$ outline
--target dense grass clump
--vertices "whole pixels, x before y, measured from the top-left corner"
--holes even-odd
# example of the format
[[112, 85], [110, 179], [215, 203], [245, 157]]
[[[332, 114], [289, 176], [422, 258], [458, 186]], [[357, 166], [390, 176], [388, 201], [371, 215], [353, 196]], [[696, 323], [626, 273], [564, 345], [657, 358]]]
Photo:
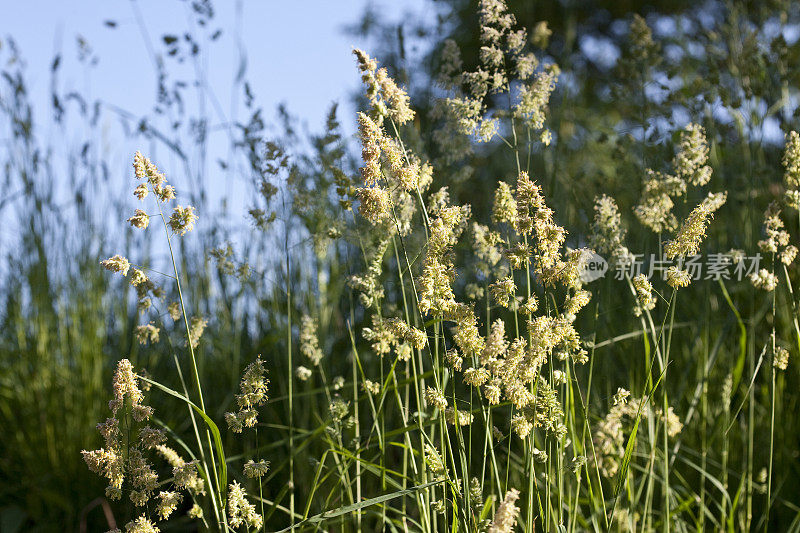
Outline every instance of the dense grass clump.
[[[288, 122], [284, 136], [266, 141], [258, 110], [233, 146], [252, 186], [247, 237], [239, 245], [202, 196], [186, 192], [150, 158], [136, 151], [118, 218], [127, 242], [111, 247], [85, 236], [74, 268], [54, 277], [46, 244], [55, 234], [46, 192], [31, 185], [24, 256], [5, 278], [3, 400], [0, 420], [13, 429], [0, 448], [10, 505], [1, 510], [3, 524], [46, 524], [55, 515], [85, 527], [143, 533], [162, 530], [277, 531], [731, 531], [800, 529], [796, 444], [798, 325], [796, 245], [800, 224], [800, 135], [789, 128], [780, 148], [757, 138], [767, 116], [756, 116], [769, 90], [765, 79], [719, 68], [713, 98], [708, 87], [672, 64], [644, 17], [629, 18], [616, 86], [632, 94], [609, 117], [594, 117], [574, 85], [583, 66], [559, 66], [547, 23], [526, 24], [501, 0], [482, 0], [470, 16], [478, 21], [475, 50], [448, 39], [435, 46], [435, 91], [410, 91], [376, 59], [359, 49], [353, 51], [363, 84], [355, 143], [343, 136], [334, 105], [323, 133], [302, 144]], [[727, 38], [741, 30], [734, 15], [719, 29]], [[793, 94], [786, 69], [777, 64], [784, 95]], [[86, 479], [67, 495], [47, 489]], [[704, 52], [723, 55], [717, 35]], [[785, 62], [779, 38], [769, 52]], [[670, 95], [653, 95], [657, 83]]]

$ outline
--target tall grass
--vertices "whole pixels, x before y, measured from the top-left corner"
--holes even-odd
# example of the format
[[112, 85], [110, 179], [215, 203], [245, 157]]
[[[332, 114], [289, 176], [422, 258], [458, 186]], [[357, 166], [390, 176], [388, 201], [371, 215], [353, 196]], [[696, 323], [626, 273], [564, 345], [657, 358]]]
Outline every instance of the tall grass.
[[[540, 26], [527, 36], [500, 2], [481, 2], [478, 14], [483, 53], [461, 59], [455, 42], [442, 45], [441, 97], [431, 116], [419, 116], [404, 89], [365, 52], [355, 51], [365, 88], [356, 148], [341, 133], [335, 108], [305, 154], [292, 132], [266, 143], [257, 127], [240, 142], [253, 185], [250, 240], [229, 247], [223, 226], [203, 234], [183, 208], [191, 198], [179, 186], [173, 201], [154, 165], [139, 156], [128, 187], [146, 187], [148, 197], [123, 201], [125, 213], [141, 207], [149, 218], [134, 218], [130, 247], [116, 249], [90, 241], [82, 244], [80, 269], [53, 282], [44, 249], [54, 226], [32, 193], [25, 255], [8, 279], [4, 343], [4, 419], [15, 429], [3, 444], [3, 470], [12, 480], [5, 518], [55, 516], [35, 505], [59, 505], [74, 523], [80, 505], [89, 527], [295, 531], [612, 531], [798, 530], [796, 461], [787, 449], [796, 435], [795, 357], [800, 346], [792, 246], [800, 229], [794, 211], [800, 150], [790, 135], [784, 152], [760, 141], [758, 106], [732, 107], [733, 124], [720, 124], [708, 108], [689, 102], [690, 126], [672, 121], [660, 133], [649, 126], [667, 110], [646, 94], [661, 68], [657, 43], [644, 18], [634, 18], [623, 64], [630, 76], [619, 83], [636, 95], [622, 104], [619, 120], [602, 123], [598, 131], [613, 138], [597, 142], [581, 133], [558, 67], [546, 59], [547, 39]], [[689, 279], [692, 255], [735, 269], [760, 250], [762, 263], [752, 278]], [[106, 494], [94, 477], [66, 500], [41, 488], [87, 476], [76, 452], [101, 446], [116, 456], [88, 455], [88, 464], [112, 482]], [[677, 268], [651, 277], [625, 268], [632, 254], [668, 254]], [[588, 247], [606, 258], [610, 269], [602, 279], [585, 278]], [[116, 283], [97, 264], [100, 249], [128, 257], [105, 264], [125, 276]], [[122, 429], [101, 440], [90, 426], [113, 415]], [[198, 203], [199, 227], [210, 214]]]

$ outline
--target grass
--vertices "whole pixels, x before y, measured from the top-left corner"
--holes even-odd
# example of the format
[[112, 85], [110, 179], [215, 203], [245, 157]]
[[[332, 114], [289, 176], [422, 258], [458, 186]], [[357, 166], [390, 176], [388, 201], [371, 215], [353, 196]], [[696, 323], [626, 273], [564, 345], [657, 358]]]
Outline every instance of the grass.
[[[569, 110], [548, 108], [557, 70], [548, 66], [520, 79], [533, 97], [526, 100], [501, 82], [496, 95], [472, 79], [476, 71], [462, 66], [445, 80], [448, 115], [433, 123], [415, 113], [405, 93], [362, 52], [356, 51], [367, 94], [359, 114], [360, 145], [351, 148], [332, 109], [323, 134], [311, 138], [311, 152], [300, 153], [293, 138], [237, 145], [252, 174], [252, 231], [236, 246], [199, 201], [197, 229], [176, 205], [199, 200], [178, 189], [176, 201], [164, 196], [160, 176], [148, 165], [131, 184], [149, 188], [144, 203], [125, 197], [122, 213], [141, 206], [150, 216], [147, 229], [118, 229], [127, 239], [119, 249], [98, 240], [88, 223], [77, 235], [59, 222], [42, 169], [31, 175], [35, 138], [23, 132], [14, 139], [31, 150], [9, 169], [27, 188], [20, 215], [24, 245], [3, 279], [1, 424], [10, 430], [0, 446], [4, 506], [0, 511], [1, 528], [52, 530], [52, 523], [147, 532], [151, 522], [163, 530], [375, 531], [685, 531], [800, 530], [796, 460], [789, 449], [800, 431], [794, 419], [799, 341], [794, 263], [779, 261], [800, 230], [791, 204], [764, 218], [764, 209], [794, 187], [791, 137], [785, 170], [774, 150], [748, 137], [742, 122], [733, 141], [706, 112], [693, 117], [706, 128], [675, 127], [658, 143], [646, 137], [618, 137], [628, 153], [617, 168], [635, 183], [589, 187], [561, 176], [581, 155], [568, 151]], [[650, 288], [631, 272], [615, 276], [624, 253], [661, 254], [671, 240], [684, 244], [674, 260], [685, 263], [692, 255], [727, 254], [732, 247], [753, 255], [771, 230], [774, 247], [762, 246], [762, 279], [693, 279], [650, 277]], [[498, 184], [484, 174], [490, 194], [475, 193], [486, 184], [446, 179], [456, 166], [430, 154], [465, 144], [474, 152], [464, 158], [479, 174], [485, 153], [507, 164]], [[119, 497], [87, 469], [78, 452], [102, 447], [118, 451], [125, 477]], [[187, 461], [206, 489], [189, 488], [167, 461], [148, 447], [148, 426]], [[642, 77], [629, 80], [642, 97], [630, 121], [645, 124], [657, 106], [643, 95], [654, 66], [645, 54], [631, 58]], [[612, 264], [606, 277], [584, 283], [577, 249], [590, 245]], [[503, 45], [502, 62], [485, 56], [477, 65], [508, 79], [520, 73], [508, 65], [522, 59], [514, 46]], [[661, 224], [664, 207], [635, 216], [633, 208], [667, 195], [677, 225]], [[100, 270], [99, 259], [123, 253], [133, 266], [124, 278]], [[144, 397], [130, 390], [112, 414], [107, 403], [124, 379], [136, 381]], [[119, 419], [120, 433], [103, 440], [93, 427], [111, 415]], [[481, 25], [509, 36], [501, 12], [482, 14]], [[649, 48], [646, 24], [635, 19], [638, 51]], [[725, 206], [703, 207], [707, 193], [725, 190]], [[120, 358], [132, 361], [137, 378], [114, 371]], [[158, 328], [158, 337], [142, 343], [137, 325]], [[140, 404], [155, 408], [147, 421], [136, 418]], [[645, 172], [648, 168], [676, 177], [682, 186]], [[73, 240], [72, 247], [53, 253], [52, 242]], [[94, 216], [76, 200], [77, 220]], [[264, 459], [270, 468], [257, 476], [247, 475]], [[146, 469], [131, 462], [140, 451], [148, 458]], [[199, 316], [210, 323], [201, 337], [195, 330]], [[163, 503], [172, 492], [182, 495], [177, 506]], [[594, 202], [603, 193], [615, 199], [613, 206]], [[154, 285], [133, 280], [138, 267]], [[5, 116], [24, 116], [22, 101]], [[259, 354], [267, 375], [253, 373]], [[713, 171], [709, 179], [698, 179], [706, 163]]]

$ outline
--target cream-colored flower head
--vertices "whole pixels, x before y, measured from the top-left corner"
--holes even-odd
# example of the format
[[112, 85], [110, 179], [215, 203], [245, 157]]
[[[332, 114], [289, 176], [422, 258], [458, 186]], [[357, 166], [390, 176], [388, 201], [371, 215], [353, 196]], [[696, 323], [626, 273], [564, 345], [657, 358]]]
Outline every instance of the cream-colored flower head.
[[676, 289], [688, 286], [691, 282], [691, 277], [690, 273], [675, 266], [670, 266], [667, 271], [667, 282], [672, 288]]
[[153, 344], [157, 343], [159, 339], [160, 329], [156, 327], [151, 323], [144, 325], [140, 325], [136, 327], [135, 335], [139, 343], [143, 345], [149, 343]]
[[137, 199], [142, 200], [148, 195], [149, 189], [147, 185], [143, 183], [137, 185], [134, 191], [134, 195]]
[[323, 358], [324, 354], [319, 346], [319, 340], [317, 334], [317, 325], [315, 320], [308, 315], [303, 315], [300, 326], [300, 348], [301, 354], [307, 358], [313, 366], [318, 366]]
[[178, 206], [173, 209], [173, 211], [168, 221], [169, 228], [176, 234], [182, 236], [193, 229], [194, 225], [198, 218], [195, 212], [195, 208], [192, 206], [181, 207], [183, 206]]
[[193, 348], [197, 348], [201, 337], [208, 324], [206, 318], [195, 316], [190, 321], [187, 341]]
[[138, 386], [138, 379], [134, 373], [131, 362], [127, 359], [123, 359], [118, 362], [113, 379], [114, 399], [109, 403], [109, 407], [115, 414], [124, 404], [126, 397], [130, 399], [131, 403], [134, 407], [140, 404], [143, 399], [143, 396]]
[[514, 297], [516, 288], [513, 277], [509, 276], [499, 280], [490, 286], [489, 289], [493, 299], [496, 304], [502, 307], [508, 308], [510, 302]]
[[665, 247], [665, 253], [668, 258], [684, 257], [696, 254], [699, 250], [700, 243], [705, 235], [706, 228], [713, 215], [725, 202], [727, 198], [727, 193], [711, 193], [691, 212], [678, 231], [674, 240], [669, 241]]
[[106, 269], [112, 272], [116, 272], [126, 276], [130, 267], [130, 264], [127, 258], [119, 255], [115, 255], [108, 259], [101, 261], [101, 265]]
[[408, 94], [397, 85], [393, 79], [389, 77], [385, 68], [378, 69], [377, 61], [360, 49], [354, 49], [353, 53], [356, 56], [359, 68], [362, 74], [362, 80], [367, 87], [367, 96], [372, 107], [373, 115], [380, 121], [383, 117], [388, 116], [401, 126], [414, 119], [414, 113], [410, 107]]
[[297, 379], [304, 382], [311, 378], [313, 374], [312, 370], [306, 367], [302, 366], [298, 366], [295, 370], [295, 374]]
[[237, 529], [243, 525], [258, 530], [263, 526], [263, 518], [255, 511], [255, 506], [248, 501], [246, 491], [235, 481], [229, 486], [228, 495], [228, 521], [233, 528]]
[[785, 151], [783, 156], [782, 163], [785, 168], [784, 179], [784, 183], [788, 190], [796, 190], [800, 189], [800, 135], [795, 131], [791, 131], [786, 137]]
[[261, 460], [256, 462], [251, 459], [244, 464], [243, 468], [243, 472], [246, 477], [251, 478], [259, 478], [263, 476], [268, 472], [269, 466], [269, 461]]
[[138, 150], [134, 156], [134, 161], [133, 165], [134, 169], [135, 177], [140, 180], [145, 180], [155, 187], [162, 186], [166, 180], [164, 174], [160, 172], [156, 165], [151, 162], [149, 158], [144, 157]]
[[687, 125], [681, 133], [679, 149], [673, 161], [673, 167], [678, 177], [695, 186], [702, 186], [708, 183], [712, 172], [711, 167], [707, 166], [709, 148], [704, 129], [700, 125], [692, 123]]
[[776, 288], [778, 284], [778, 279], [776, 275], [766, 269], [760, 269], [759, 272], [751, 274], [750, 279], [751, 283], [757, 288], [770, 292]]
[[200, 495], [205, 494], [205, 487], [204, 480], [200, 476], [197, 467], [197, 461], [195, 460], [190, 462], [186, 462], [173, 466], [173, 481], [176, 487], [187, 490], [194, 495]]
[[162, 520], [167, 520], [169, 517], [175, 510], [182, 499], [182, 497], [180, 493], [172, 491], [161, 491], [158, 496], [159, 500], [156, 510]]
[[634, 212], [641, 223], [656, 233], [673, 230], [677, 225], [677, 220], [672, 211], [674, 204], [672, 198], [682, 196], [686, 191], [686, 185], [683, 180], [674, 176], [647, 169], [642, 195], [642, 202], [634, 208]]
[[513, 488], [507, 491], [503, 500], [500, 504], [487, 531], [490, 533], [512, 533], [516, 524], [516, 516], [519, 511], [516, 505], [520, 492]]
[[789, 358], [789, 351], [782, 347], [779, 346], [775, 348], [775, 352], [773, 358], [773, 366], [779, 370], [786, 370], [788, 366]]
[[424, 348], [427, 342], [427, 338], [424, 332], [408, 324], [403, 320], [396, 318], [386, 320], [386, 325], [396, 339], [401, 339], [408, 343], [416, 349], [420, 350]]
[[424, 443], [424, 457], [425, 463], [432, 474], [437, 478], [445, 476], [447, 472], [442, 460], [440, 456], [434, 447], [427, 443]]
[[253, 427], [257, 422], [257, 408], [263, 405], [267, 400], [269, 381], [266, 377], [266, 373], [263, 362], [259, 356], [255, 361], [247, 366], [240, 382], [240, 393], [236, 395], [237, 404], [240, 409], [236, 412], [225, 412], [225, 418], [230, 430], [236, 433], [241, 433], [244, 427]]
[[153, 524], [153, 523], [143, 515], [125, 525], [125, 533], [159, 533], [160, 529]]
[[370, 380], [366, 380], [362, 382], [362, 390], [372, 395], [378, 395], [380, 392], [380, 383], [374, 382]]
[[653, 296], [653, 286], [644, 274], [637, 274], [632, 280], [636, 295], [637, 300], [637, 304], [634, 310], [635, 316], [640, 316], [643, 312], [651, 310], [655, 307], [656, 300]]
[[589, 238], [589, 245], [599, 253], [605, 255], [613, 264], [623, 264], [630, 258], [630, 253], [624, 242], [626, 234], [616, 201], [609, 196], [603, 195], [595, 198], [594, 210], [595, 214], [592, 226], [592, 232]]
[[444, 412], [444, 416], [447, 423], [451, 425], [465, 426], [471, 424], [474, 418], [472, 414], [466, 411], [460, 410], [456, 411], [453, 407], [448, 407]]
[[359, 211], [361, 215], [374, 225], [391, 219], [391, 200], [389, 191], [380, 187], [365, 187], [357, 189], [357, 196], [360, 202], [360, 206]]
[[140, 229], [146, 229], [149, 224], [149, 217], [145, 211], [136, 208], [134, 215], [127, 220], [131, 225], [132, 227]]

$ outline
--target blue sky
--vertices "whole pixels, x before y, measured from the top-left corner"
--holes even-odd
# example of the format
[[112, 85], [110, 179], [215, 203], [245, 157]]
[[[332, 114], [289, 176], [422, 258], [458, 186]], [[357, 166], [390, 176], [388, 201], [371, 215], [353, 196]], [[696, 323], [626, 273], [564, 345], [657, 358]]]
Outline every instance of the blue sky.
[[[237, 44], [241, 43], [248, 53], [248, 76], [261, 102], [286, 102], [290, 108], [305, 118], [316, 120], [323, 116], [331, 101], [344, 99], [359, 84], [350, 48], [370, 45], [344, 32], [345, 26], [356, 21], [368, 5], [392, 19], [424, 8], [424, 0], [403, 3], [370, 0], [317, 1], [223, 0], [215, 3], [216, 22], [223, 30], [222, 38], [209, 62], [210, 71], [222, 82], [231, 82], [238, 68]], [[188, 2], [179, 0], [32, 0], [23, 2], [3, 1], [3, 32], [16, 40], [28, 65], [28, 72], [36, 93], [41, 92], [46, 101], [51, 59], [56, 51], [62, 51], [67, 65], [75, 56], [75, 40], [79, 34], [93, 47], [100, 60], [90, 81], [75, 74], [66, 83], [85, 88], [109, 101], [125, 100], [128, 109], [146, 111], [151, 100], [153, 79], [147, 47], [136, 18], [137, 6], [152, 41], [187, 24], [189, 17]], [[242, 3], [241, 31], [237, 36], [236, 5]], [[107, 20], [114, 20], [118, 26], [112, 30], [103, 23]]]
[[[79, 123], [61, 129], [50, 125], [50, 70], [54, 54], [61, 53], [59, 90], [62, 95], [74, 90], [104, 103], [107, 109], [118, 107], [139, 116], [151, 113], [157, 79], [153, 63], [153, 50], [163, 51], [160, 41], [163, 33], [182, 33], [193, 26], [189, 1], [181, 0], [28, 0], [21, 2], [1, 0], [3, 25], [0, 29], [0, 40], [14, 38], [26, 66], [25, 71], [39, 132], [50, 144], [64, 148], [64, 154], [55, 153], [56, 165], [87, 138], [95, 141], [113, 176], [110, 183], [100, 185], [96, 193], [109, 200], [123, 197], [131, 210], [134, 206], [129, 194], [130, 162], [136, 148], [152, 156], [181, 192], [193, 187], [176, 158], [159, 144], [128, 140], [122, 133], [119, 119], [108, 111], [95, 129]], [[221, 171], [214, 162], [228, 150], [229, 138], [222, 124], [247, 118], [240, 98], [233, 98], [231, 88], [240, 64], [240, 49], [246, 50], [247, 78], [256, 97], [256, 105], [265, 108], [267, 122], [273, 119], [276, 106], [281, 102], [313, 130], [318, 131], [332, 102], [340, 102], [340, 119], [348, 133], [353, 133], [354, 111], [349, 98], [361, 85], [351, 51], [354, 46], [370, 50], [370, 44], [344, 31], [347, 26], [356, 23], [368, 6], [389, 20], [432, 16], [433, 8], [428, 0], [396, 2], [389, 0], [297, 1], [249, 0], [218, 0], [214, 2], [216, 16], [211, 26], [222, 28], [222, 36], [202, 58], [208, 77], [208, 92], [202, 98], [199, 91], [187, 91], [187, 105], [195, 110], [204, 105], [210, 115], [212, 132], [205, 167], [209, 183], [225, 185], [209, 189], [212, 206], [226, 197], [230, 215], [243, 223], [249, 189], [241, 176], [220, 176]], [[98, 60], [92, 69], [78, 63], [78, 37], [88, 43]], [[193, 79], [191, 61], [169, 70], [179, 76], [185, 68], [185, 78]], [[0, 241], [5, 241], [14, 230], [8, 227], [0, 233]], [[110, 20], [117, 24], [113, 29], [104, 23]]]

